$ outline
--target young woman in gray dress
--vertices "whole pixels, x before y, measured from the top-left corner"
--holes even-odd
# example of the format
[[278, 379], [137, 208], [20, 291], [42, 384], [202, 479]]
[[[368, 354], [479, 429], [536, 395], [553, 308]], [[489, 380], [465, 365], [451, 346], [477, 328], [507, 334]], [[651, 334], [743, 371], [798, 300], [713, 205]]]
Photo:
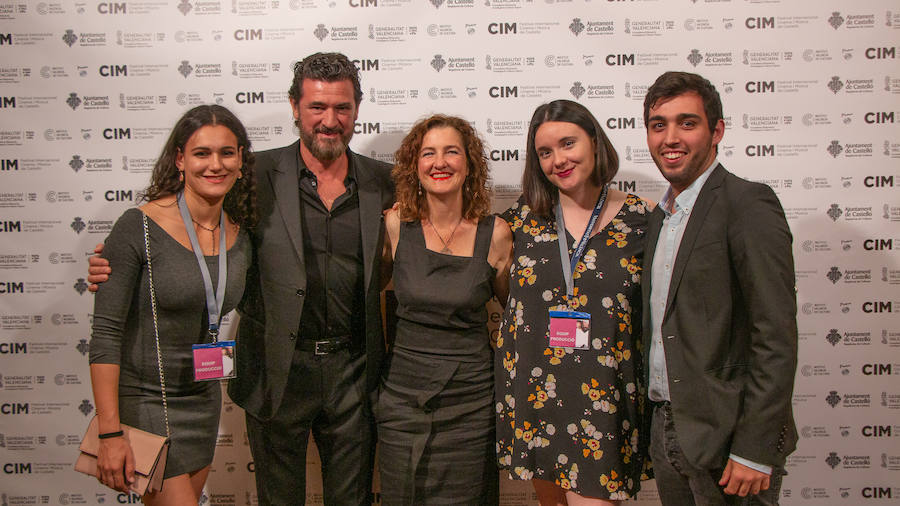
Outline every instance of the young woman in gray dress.
[[[103, 250], [112, 272], [96, 293], [90, 352], [90, 371], [101, 437], [97, 478], [107, 486], [125, 492], [134, 478], [134, 456], [126, 439], [121, 434], [121, 423], [161, 435], [172, 434], [162, 490], [144, 495], [143, 502], [153, 505], [197, 505], [215, 449], [221, 400], [219, 381], [194, 381], [192, 345], [213, 342], [209, 307], [223, 316], [241, 300], [246, 270], [251, 260], [251, 246], [245, 230], [255, 220], [253, 158], [245, 128], [231, 112], [221, 106], [207, 105], [191, 109], [177, 122], [153, 170], [151, 182], [143, 197], [147, 202], [139, 208], [129, 209], [116, 222]], [[147, 217], [150, 256], [157, 308], [157, 315], [167, 409], [164, 413], [149, 287], [143, 218]], [[225, 286], [223, 301], [208, 300], [209, 287], [215, 295], [221, 284]], [[218, 270], [226, 264], [227, 279], [223, 284]], [[209, 275], [201, 275], [201, 257]]]
[[397, 334], [384, 370], [379, 398], [374, 411], [378, 427], [379, 463], [384, 506], [431, 504], [496, 504], [498, 500], [498, 468], [494, 462], [493, 387], [492, 357], [485, 305], [493, 294], [504, 304], [507, 298], [512, 235], [505, 221], [489, 214], [488, 169], [482, 141], [468, 122], [456, 117], [435, 115], [416, 123], [397, 151], [394, 172], [398, 206], [386, 214], [385, 267], [393, 267], [394, 288], [399, 304]]

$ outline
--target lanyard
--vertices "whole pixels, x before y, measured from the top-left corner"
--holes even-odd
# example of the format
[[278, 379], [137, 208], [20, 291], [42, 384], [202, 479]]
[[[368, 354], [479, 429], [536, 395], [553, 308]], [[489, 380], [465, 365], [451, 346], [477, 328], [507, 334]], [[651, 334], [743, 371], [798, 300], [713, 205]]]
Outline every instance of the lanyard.
[[225, 226], [225, 214], [223, 210], [220, 214], [220, 246], [218, 256], [218, 283], [214, 296], [210, 273], [198, 241], [197, 235], [192, 224], [192, 220], [182, 191], [178, 195], [178, 204], [181, 216], [187, 231], [193, 251], [197, 259], [204, 283], [209, 321], [208, 333], [217, 343], [218, 337], [221, 309], [223, 305], [225, 288], [227, 277], [226, 235]]
[[567, 297], [571, 300], [574, 296], [574, 285], [573, 276], [578, 262], [582, 256], [589, 240], [591, 233], [599, 217], [608, 193], [608, 186], [604, 185], [586, 228], [574, 251], [571, 259], [569, 258], [568, 253], [566, 234], [563, 212], [560, 202], [558, 201], [556, 207], [556, 214], [558, 242], [560, 252], [560, 256], [567, 290]]

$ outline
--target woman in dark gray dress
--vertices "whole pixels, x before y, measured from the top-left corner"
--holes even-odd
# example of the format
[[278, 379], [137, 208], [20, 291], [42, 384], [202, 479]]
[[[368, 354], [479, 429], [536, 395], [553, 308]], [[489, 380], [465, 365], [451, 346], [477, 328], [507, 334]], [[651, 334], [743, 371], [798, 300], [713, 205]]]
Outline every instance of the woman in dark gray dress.
[[[238, 119], [227, 109], [215, 105], [194, 107], [178, 121], [157, 163], [140, 209], [128, 209], [116, 223], [102, 251], [112, 270], [108, 281], [101, 285], [96, 295], [90, 352], [91, 375], [101, 438], [97, 478], [109, 487], [126, 492], [133, 477], [134, 457], [127, 441], [121, 435], [121, 423], [161, 435], [172, 434], [162, 490], [144, 495], [145, 504], [196, 504], [209, 471], [216, 443], [221, 398], [219, 381], [194, 381], [192, 345], [213, 342], [209, 306], [223, 316], [241, 300], [246, 270], [251, 260], [251, 246], [245, 230], [254, 220], [253, 157], [246, 131]], [[144, 217], [147, 224], [167, 406], [164, 413], [144, 240]], [[204, 260], [213, 295], [221, 283], [219, 271], [221, 259], [227, 259], [224, 300], [209, 303], [199, 260]]]
[[461, 118], [436, 115], [416, 123], [397, 152], [394, 170], [398, 207], [386, 214], [385, 266], [393, 265], [393, 282], [399, 305], [397, 332], [383, 375], [379, 398], [374, 410], [378, 428], [379, 460], [383, 505], [496, 504], [498, 500], [498, 469], [494, 462], [493, 389], [492, 358], [485, 305], [493, 294], [503, 303], [507, 298], [512, 235], [505, 221], [488, 214], [487, 165], [482, 143], [471, 125]]

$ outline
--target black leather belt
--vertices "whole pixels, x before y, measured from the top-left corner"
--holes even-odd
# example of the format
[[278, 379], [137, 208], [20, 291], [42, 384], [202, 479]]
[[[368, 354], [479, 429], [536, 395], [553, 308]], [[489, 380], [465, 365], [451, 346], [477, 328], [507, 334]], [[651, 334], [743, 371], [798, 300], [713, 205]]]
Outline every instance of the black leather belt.
[[349, 348], [351, 344], [351, 341], [349, 337], [345, 337], [341, 338], [337, 338], [324, 340], [307, 340], [301, 339], [298, 343], [297, 348], [303, 351], [314, 352], [315, 355], [325, 355], [338, 352]]

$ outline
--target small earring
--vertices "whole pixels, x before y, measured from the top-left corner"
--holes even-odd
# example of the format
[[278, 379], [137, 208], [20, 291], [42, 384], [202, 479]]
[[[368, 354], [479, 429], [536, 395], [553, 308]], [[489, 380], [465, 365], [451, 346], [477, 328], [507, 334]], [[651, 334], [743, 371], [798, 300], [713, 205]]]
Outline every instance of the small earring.
[[418, 194], [420, 197], [423, 193], [423, 189], [420, 181], [418, 184]]

